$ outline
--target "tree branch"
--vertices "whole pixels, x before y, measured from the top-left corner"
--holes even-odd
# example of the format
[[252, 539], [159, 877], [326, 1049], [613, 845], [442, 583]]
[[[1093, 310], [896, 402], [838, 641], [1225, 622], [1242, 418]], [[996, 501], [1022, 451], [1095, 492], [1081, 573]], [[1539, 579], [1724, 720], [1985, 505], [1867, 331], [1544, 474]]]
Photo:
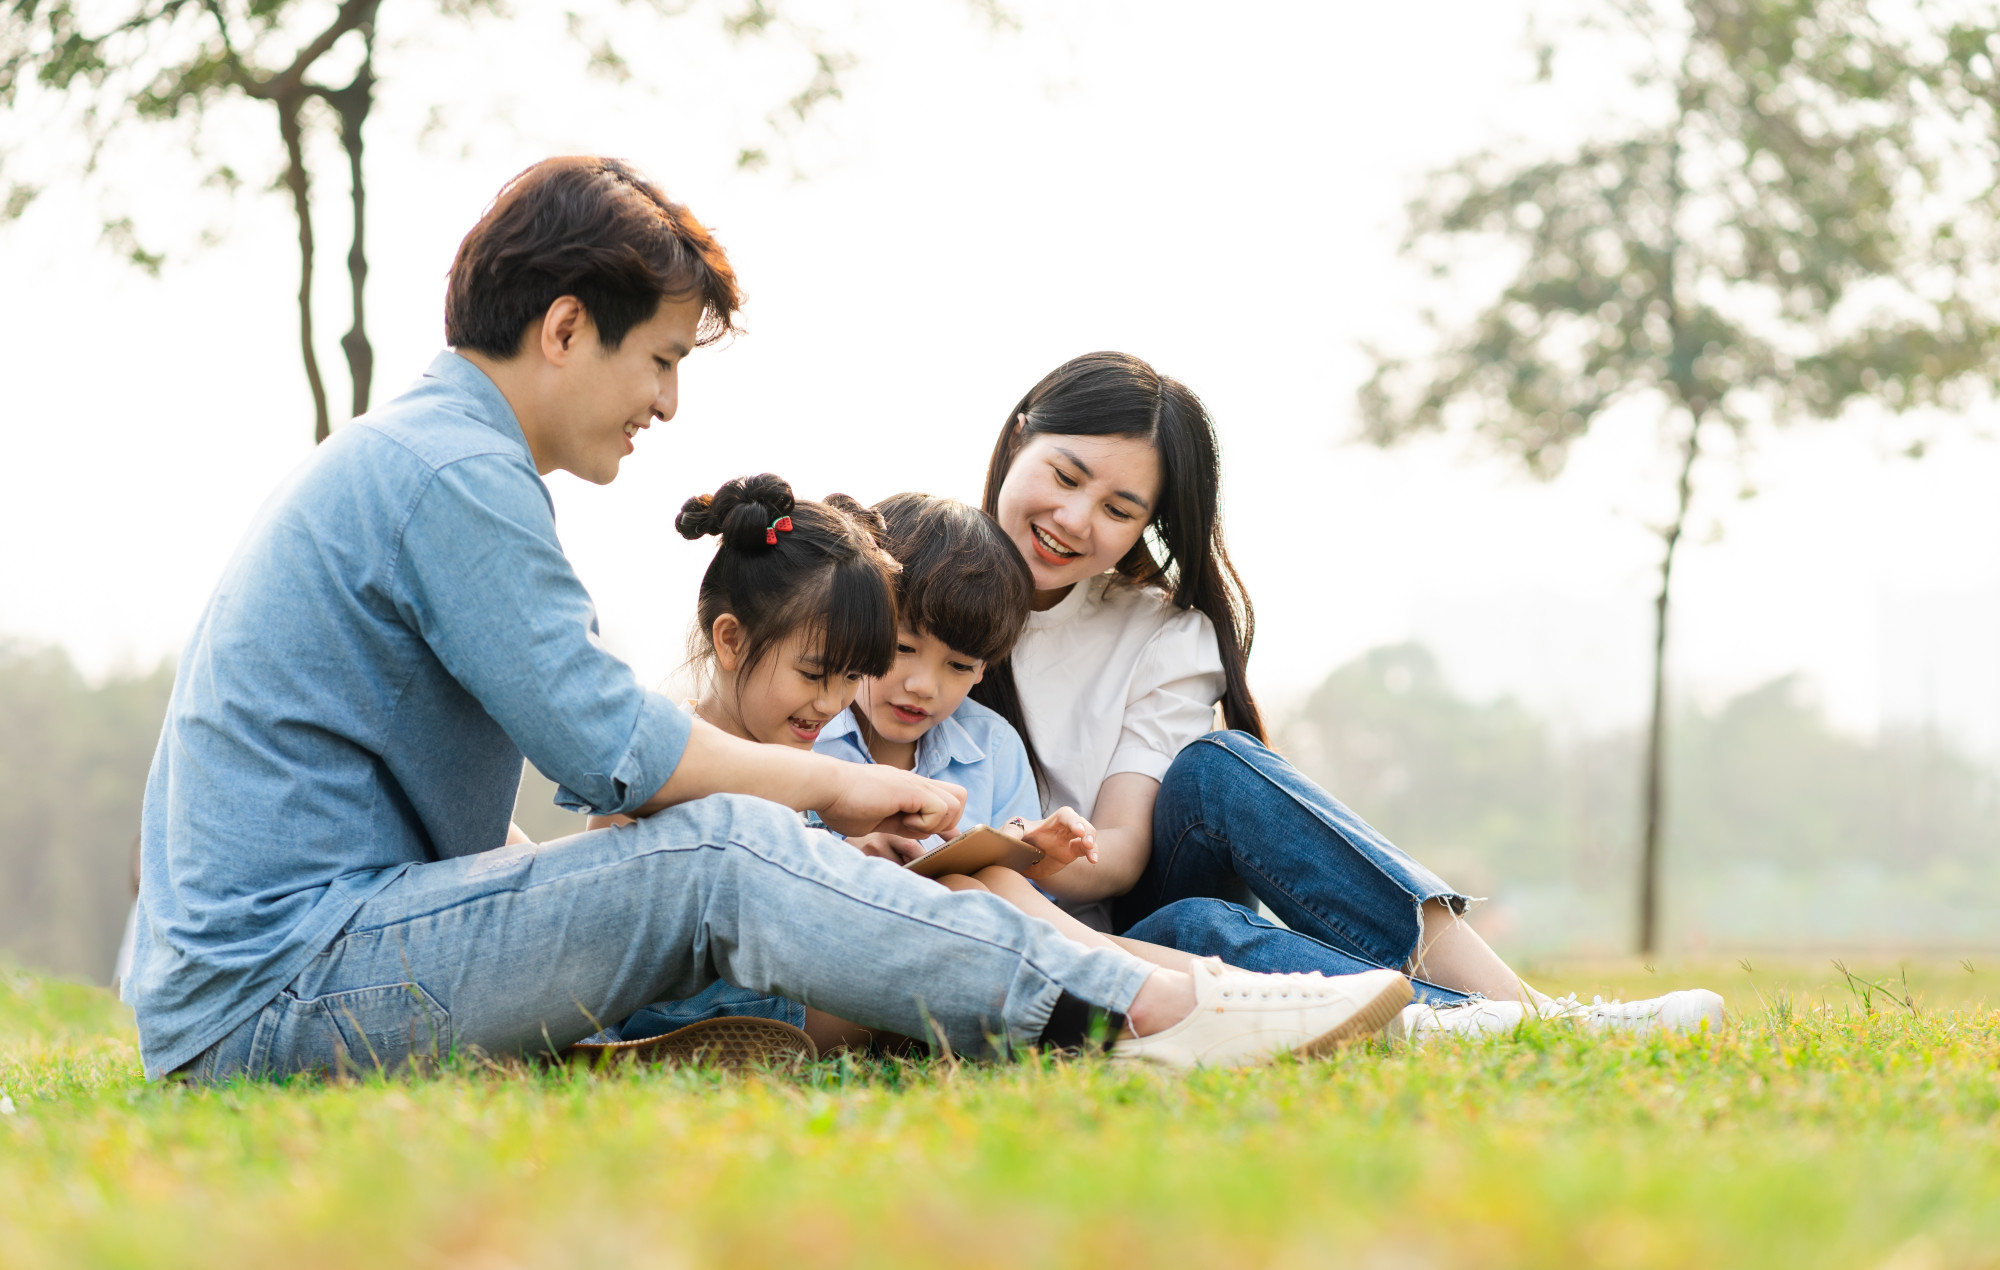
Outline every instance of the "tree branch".
[[304, 89], [304, 78], [314, 63], [346, 35], [373, 21], [381, 0], [344, 0], [332, 22], [300, 51], [287, 68], [245, 84], [244, 91], [253, 98], [275, 100], [298, 94]]
[[299, 113], [304, 100], [303, 94], [277, 101], [280, 129], [287, 155], [284, 183], [291, 194], [297, 221], [301, 267], [298, 300], [301, 351], [315, 408], [315, 443], [323, 442], [331, 435], [326, 394], [314, 348], [312, 318], [312, 291], [314, 244], [310, 198], [310, 182], [303, 152], [303, 136]]
[[351, 415], [359, 416], [368, 410], [372, 381], [372, 346], [366, 334], [364, 297], [368, 267], [365, 248], [366, 196], [363, 161], [363, 128], [372, 107], [375, 78], [372, 70], [373, 22], [360, 27], [364, 42], [364, 58], [354, 79], [342, 89], [315, 88], [311, 90], [335, 110], [340, 121], [340, 140], [348, 159], [352, 216], [351, 244], [346, 260], [350, 284], [351, 326], [340, 340], [349, 368], [352, 391]]
[[1678, 474], [1676, 511], [1673, 521], [1662, 532], [1664, 549], [1656, 598], [1652, 677], [1652, 702], [1645, 759], [1638, 929], [1638, 949], [1641, 954], [1652, 954], [1659, 946], [1660, 849], [1665, 805], [1665, 724], [1667, 707], [1664, 669], [1671, 600], [1671, 582], [1678, 544], [1683, 535], [1691, 501], [1691, 473], [1698, 454], [1702, 414], [1692, 413]]

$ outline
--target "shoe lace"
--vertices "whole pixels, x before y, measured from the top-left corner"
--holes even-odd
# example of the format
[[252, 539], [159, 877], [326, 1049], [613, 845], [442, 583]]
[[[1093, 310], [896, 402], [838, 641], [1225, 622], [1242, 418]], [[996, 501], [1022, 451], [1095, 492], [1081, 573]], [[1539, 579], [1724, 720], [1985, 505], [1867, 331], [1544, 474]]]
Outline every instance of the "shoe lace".
[[1628, 1002], [1617, 1000], [1606, 1002], [1594, 997], [1592, 1011], [1599, 1016], [1627, 1020], [1643, 1019], [1659, 1014], [1664, 1004], [1664, 997]]
[[1329, 980], [1318, 972], [1253, 972], [1229, 966], [1216, 957], [1200, 958], [1197, 963], [1211, 974], [1224, 981], [1222, 995], [1226, 999], [1286, 999], [1296, 994], [1303, 999], [1315, 999], [1325, 995]]
[[1539, 1012], [1544, 1019], [1555, 1020], [1587, 1017], [1593, 1008], [1601, 1004], [1601, 997], [1594, 997], [1590, 1006], [1583, 1005], [1576, 993], [1572, 992], [1562, 997], [1555, 998], [1541, 1008]]

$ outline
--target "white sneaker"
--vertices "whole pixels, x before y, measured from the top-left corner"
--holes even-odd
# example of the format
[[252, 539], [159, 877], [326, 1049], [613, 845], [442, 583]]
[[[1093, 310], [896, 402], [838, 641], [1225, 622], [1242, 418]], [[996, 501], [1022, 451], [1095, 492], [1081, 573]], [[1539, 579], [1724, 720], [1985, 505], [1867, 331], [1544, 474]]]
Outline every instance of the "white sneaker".
[[1412, 1045], [1421, 1045], [1428, 1038], [1450, 1035], [1470, 1036], [1512, 1032], [1528, 1016], [1525, 1007], [1518, 1001], [1475, 1000], [1452, 1006], [1441, 1006], [1420, 1002], [1406, 1006], [1384, 1031], [1390, 1041], [1401, 1039]]
[[1258, 974], [1232, 969], [1213, 958], [1198, 960], [1191, 971], [1196, 997], [1195, 1010], [1173, 1026], [1149, 1035], [1119, 1040], [1109, 1053], [1115, 1061], [1148, 1063], [1178, 1070], [1202, 1066], [1249, 1066], [1263, 1063], [1286, 1051], [1308, 1056], [1326, 1054], [1343, 1043], [1364, 1038], [1382, 1028], [1411, 998], [1410, 982], [1397, 971], [1379, 970], [1344, 976]]
[[1594, 1028], [1631, 1031], [1642, 1034], [1658, 1029], [1673, 1031], [1719, 1030], [1725, 1021], [1724, 998], [1704, 988], [1671, 992], [1660, 997], [1632, 1002], [1605, 1001], [1599, 996], [1586, 1006], [1573, 994], [1550, 1002], [1540, 1010], [1541, 1017], [1549, 1019], [1574, 1019]]

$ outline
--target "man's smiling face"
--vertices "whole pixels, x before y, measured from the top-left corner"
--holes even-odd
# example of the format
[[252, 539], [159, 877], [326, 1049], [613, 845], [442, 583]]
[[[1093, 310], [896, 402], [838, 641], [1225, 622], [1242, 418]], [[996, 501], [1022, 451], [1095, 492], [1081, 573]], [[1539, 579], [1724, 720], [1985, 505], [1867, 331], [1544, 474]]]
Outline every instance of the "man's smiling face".
[[[623, 458], [634, 452], [636, 437], [656, 420], [671, 421], [678, 407], [678, 372], [681, 361], [694, 349], [704, 306], [699, 298], [678, 299], [663, 299], [653, 317], [629, 330], [616, 349], [605, 349], [588, 314], [579, 308], [567, 322], [554, 312], [543, 345], [556, 371], [542, 419], [527, 438], [541, 473], [561, 469], [600, 486], [614, 481]], [[566, 297], [556, 305], [575, 302]]]

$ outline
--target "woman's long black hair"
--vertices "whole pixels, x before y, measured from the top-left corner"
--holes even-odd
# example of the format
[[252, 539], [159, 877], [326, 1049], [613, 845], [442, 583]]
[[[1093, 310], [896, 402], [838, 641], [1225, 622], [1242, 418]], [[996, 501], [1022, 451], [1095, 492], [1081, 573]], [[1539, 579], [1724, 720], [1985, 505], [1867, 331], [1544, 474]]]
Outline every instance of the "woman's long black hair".
[[[992, 453], [982, 502], [987, 515], [997, 516], [999, 492], [1018, 452], [1035, 435], [1108, 436], [1142, 438], [1154, 444], [1161, 462], [1161, 489], [1152, 520], [1134, 547], [1114, 568], [1125, 577], [1163, 592], [1177, 608], [1203, 611], [1214, 626], [1225, 674], [1222, 708], [1226, 725], [1267, 740], [1262, 717], [1248, 686], [1246, 666], [1255, 630], [1254, 608], [1226, 550], [1220, 515], [1221, 460], [1213, 423], [1199, 398], [1181, 382], [1162, 375], [1142, 359], [1112, 351], [1075, 357], [1043, 378], [1011, 411]], [[1019, 692], [1010, 661], [989, 668], [973, 698], [1012, 719], [1021, 717]]]

